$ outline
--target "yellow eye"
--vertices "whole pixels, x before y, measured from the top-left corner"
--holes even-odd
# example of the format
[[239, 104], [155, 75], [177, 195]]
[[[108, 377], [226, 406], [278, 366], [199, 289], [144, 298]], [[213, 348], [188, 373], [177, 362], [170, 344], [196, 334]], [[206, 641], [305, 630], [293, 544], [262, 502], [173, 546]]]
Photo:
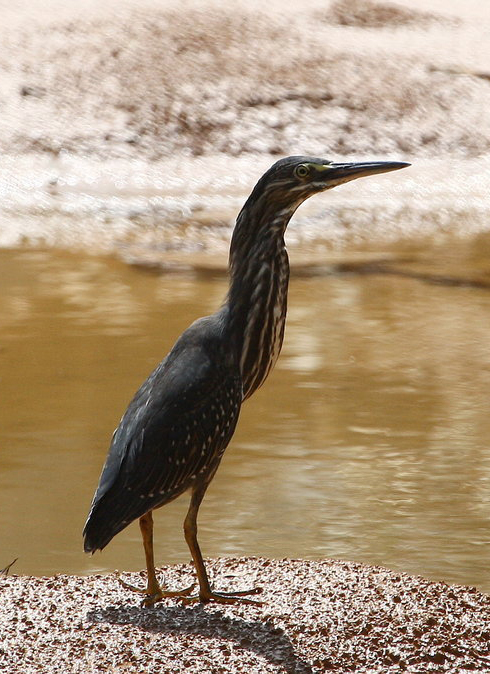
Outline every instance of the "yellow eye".
[[295, 169], [295, 174], [298, 178], [302, 178], [302, 179], [308, 176], [310, 171], [308, 166], [304, 164], [299, 164]]

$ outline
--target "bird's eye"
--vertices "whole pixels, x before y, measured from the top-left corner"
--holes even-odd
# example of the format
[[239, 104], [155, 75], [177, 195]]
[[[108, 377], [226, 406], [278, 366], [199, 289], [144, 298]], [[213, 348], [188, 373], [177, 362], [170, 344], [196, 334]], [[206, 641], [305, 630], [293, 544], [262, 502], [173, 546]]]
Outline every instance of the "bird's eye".
[[303, 178], [307, 177], [310, 171], [308, 166], [304, 164], [299, 164], [295, 169], [295, 175], [299, 178]]

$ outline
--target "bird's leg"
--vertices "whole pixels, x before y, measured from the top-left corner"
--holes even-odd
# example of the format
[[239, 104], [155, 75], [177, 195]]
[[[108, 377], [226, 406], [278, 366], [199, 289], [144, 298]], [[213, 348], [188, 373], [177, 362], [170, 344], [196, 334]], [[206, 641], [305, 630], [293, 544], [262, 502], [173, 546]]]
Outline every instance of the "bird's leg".
[[129, 584], [119, 578], [119, 581], [126, 589], [146, 595], [141, 605], [150, 606], [163, 598], [172, 597], [184, 597], [190, 594], [194, 588], [194, 584], [182, 590], [162, 590], [157, 580], [154, 562], [153, 541], [153, 524], [152, 511], [151, 510], [139, 519], [139, 523], [142, 536], [145, 553], [147, 572], [147, 585], [146, 589], [136, 587]]
[[191, 553], [198, 578], [199, 584], [199, 595], [190, 597], [187, 596], [183, 597], [183, 602], [187, 604], [199, 601], [204, 603], [213, 602], [222, 603], [226, 604], [239, 602], [260, 605], [260, 602], [245, 598], [246, 595], [261, 593], [261, 588], [229, 593], [221, 592], [214, 592], [211, 588], [201, 552], [197, 539], [197, 517], [198, 511], [208, 485], [206, 484], [196, 488], [192, 493], [191, 500], [188, 512], [184, 522], [184, 528], [185, 538]]

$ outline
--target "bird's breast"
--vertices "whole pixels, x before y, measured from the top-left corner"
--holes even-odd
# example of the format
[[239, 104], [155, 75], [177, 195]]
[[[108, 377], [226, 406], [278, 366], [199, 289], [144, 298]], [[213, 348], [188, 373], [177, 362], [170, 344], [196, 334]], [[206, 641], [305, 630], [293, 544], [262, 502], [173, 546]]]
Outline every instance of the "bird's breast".
[[265, 266], [257, 276], [254, 290], [252, 295], [244, 330], [242, 353], [240, 361], [245, 399], [261, 386], [274, 366], [279, 356], [282, 345], [286, 320], [289, 271], [286, 254], [283, 263], [272, 266]]

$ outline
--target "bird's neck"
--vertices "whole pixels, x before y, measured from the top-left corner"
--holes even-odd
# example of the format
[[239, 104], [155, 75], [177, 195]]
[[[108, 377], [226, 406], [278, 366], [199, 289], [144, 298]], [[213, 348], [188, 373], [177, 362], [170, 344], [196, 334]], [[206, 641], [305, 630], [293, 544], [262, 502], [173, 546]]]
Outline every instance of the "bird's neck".
[[227, 301], [229, 335], [237, 351], [242, 375], [244, 399], [250, 396], [264, 381], [273, 367], [279, 355], [282, 344], [286, 317], [289, 274], [289, 262], [284, 240], [284, 232], [291, 215], [288, 213], [276, 214], [267, 227], [262, 227], [253, 231], [250, 225], [250, 215], [244, 208], [238, 217], [232, 240], [230, 251], [230, 285]]

